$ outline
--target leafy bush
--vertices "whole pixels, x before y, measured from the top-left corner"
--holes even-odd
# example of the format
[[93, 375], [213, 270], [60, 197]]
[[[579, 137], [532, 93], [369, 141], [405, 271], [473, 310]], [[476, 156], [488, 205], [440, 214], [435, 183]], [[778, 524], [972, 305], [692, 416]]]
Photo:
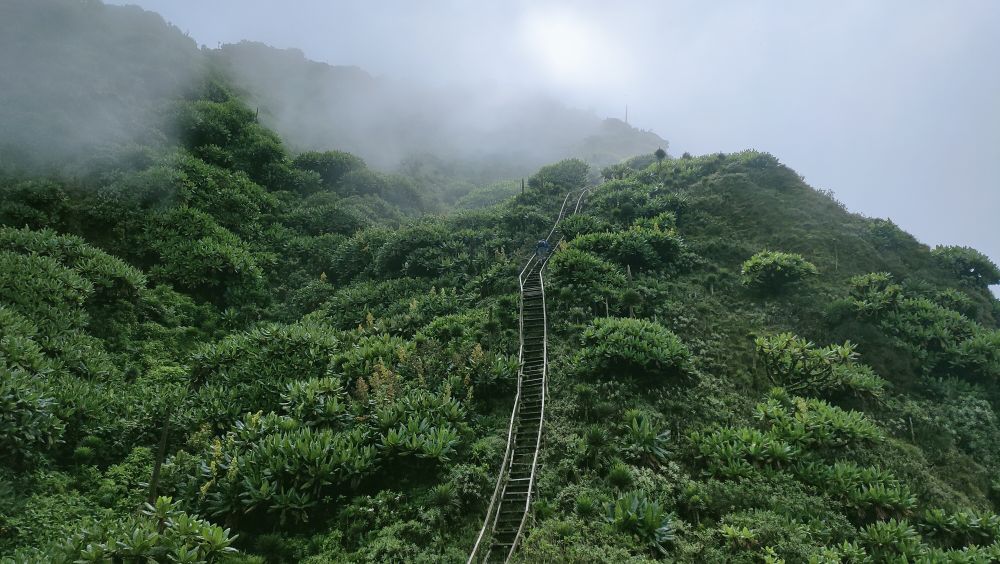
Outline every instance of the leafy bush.
[[71, 192], [65, 189], [60, 183], [50, 180], [26, 180], [18, 182], [11, 182], [0, 184], [0, 223], [14, 227], [27, 227], [32, 229], [55, 228], [67, 221], [70, 214], [69, 205], [71, 201]]
[[854, 364], [857, 358], [856, 347], [848, 341], [842, 345], [831, 345], [821, 348], [790, 333], [784, 333], [776, 335], [755, 338], [755, 347], [762, 360], [766, 373], [772, 384], [780, 386], [793, 393], [827, 393], [841, 390], [874, 397], [881, 396], [885, 382], [864, 365]]
[[67, 331], [88, 328], [100, 336], [119, 336], [122, 324], [134, 322], [140, 302], [140, 294], [146, 285], [146, 278], [140, 271], [122, 261], [91, 246], [79, 237], [57, 234], [50, 230], [37, 231], [0, 227], [0, 269], [7, 274], [0, 282], [0, 299], [33, 321], [50, 338]]
[[282, 222], [298, 232], [306, 235], [315, 236], [330, 234], [336, 234], [349, 235], [359, 230], [365, 223], [364, 219], [355, 211], [339, 203], [326, 203], [314, 204], [307, 202], [300, 206], [292, 209], [282, 216]]
[[972, 248], [956, 246], [940, 246], [934, 248], [931, 253], [932, 257], [943, 267], [947, 269], [961, 280], [977, 287], [985, 287], [991, 285], [1000, 284], [1000, 269], [986, 255]]
[[47, 334], [57, 334], [86, 326], [88, 318], [83, 306], [87, 298], [93, 291], [93, 285], [77, 273], [60, 265], [56, 260], [46, 256], [17, 254], [7, 251], [0, 251], [0, 270], [16, 274], [0, 282], [0, 296], [5, 303], [13, 305], [19, 312], [35, 320]]
[[883, 439], [882, 432], [860, 412], [841, 410], [820, 400], [788, 397], [783, 390], [776, 389], [767, 401], [756, 405], [754, 416], [761, 423], [763, 430], [749, 427], [719, 427], [710, 431], [693, 431], [688, 437], [694, 449], [694, 455], [705, 467], [708, 475], [725, 479], [747, 479], [777, 471], [788, 472], [798, 480], [855, 509], [857, 518], [863, 521], [908, 515], [916, 506], [916, 500], [907, 487], [890, 473], [875, 467], [861, 467], [851, 462], [835, 461], [830, 465], [827, 459], [846, 449]]
[[[337, 354], [331, 358], [330, 368], [341, 374], [348, 382], [355, 382], [358, 378], [371, 379], [374, 375], [383, 378], [385, 386], [394, 387], [390, 380], [395, 380], [397, 375], [396, 370], [400, 362], [412, 353], [413, 343], [400, 338], [382, 334], [361, 337], [352, 347]], [[392, 399], [395, 390], [387, 389], [383, 391], [389, 395], [388, 399]]]
[[580, 361], [585, 371], [590, 374], [625, 375], [652, 379], [658, 377], [676, 378], [687, 371], [691, 354], [677, 336], [659, 324], [641, 319], [611, 318], [596, 318], [582, 335]]
[[801, 448], [787, 441], [781, 436], [747, 427], [723, 427], [710, 432], [693, 431], [687, 436], [695, 449], [695, 457], [706, 466], [707, 473], [712, 476], [728, 479], [752, 476], [759, 468], [771, 466], [780, 468], [793, 462], [800, 456]]
[[770, 426], [771, 432], [795, 445], [819, 449], [838, 448], [864, 441], [879, 441], [883, 439], [883, 433], [867, 416], [857, 411], [845, 411], [822, 400], [786, 396], [782, 389], [774, 390], [769, 399], [755, 407], [754, 417], [766, 425]]
[[174, 157], [168, 168], [174, 177], [176, 201], [172, 203], [197, 209], [210, 215], [223, 227], [242, 236], [254, 236], [254, 228], [259, 226], [263, 215], [277, 207], [277, 199], [251, 180], [244, 174], [233, 174], [231, 170], [208, 164], [201, 160], [181, 153]]
[[987, 384], [995, 384], [1000, 378], [1000, 330], [988, 331], [982, 330], [960, 343], [952, 350], [951, 366], [959, 373], [966, 375], [977, 381]]
[[626, 231], [616, 232], [597, 232], [580, 235], [571, 241], [569, 247], [588, 251], [604, 258], [635, 269], [656, 269], [672, 262], [678, 257], [682, 248], [681, 240], [673, 230], [662, 230], [656, 222], [651, 222], [654, 227], [634, 226]]
[[277, 410], [279, 403], [279, 396], [290, 382], [321, 378], [328, 375], [328, 367], [333, 356], [339, 350], [340, 341], [335, 333], [327, 327], [313, 324], [263, 326], [248, 332], [232, 335], [216, 343], [202, 345], [191, 355], [192, 375], [194, 382], [222, 392], [230, 404], [214, 417], [221, 417], [226, 413], [238, 414], [256, 410]]
[[889, 519], [891, 520], [874, 522], [861, 530], [859, 534], [860, 543], [872, 557], [882, 561], [887, 561], [891, 559], [901, 559], [906, 560], [913, 559], [921, 555], [926, 549], [917, 530], [905, 520]]
[[529, 186], [536, 189], [550, 185], [560, 193], [582, 187], [586, 184], [589, 172], [589, 165], [578, 159], [567, 159], [551, 165], [544, 166], [534, 175], [528, 181]]
[[631, 411], [626, 413], [625, 418], [624, 431], [625, 451], [633, 460], [640, 461], [652, 467], [657, 467], [667, 461], [668, 455], [667, 448], [670, 435], [669, 430], [659, 430], [655, 428], [650, 416], [644, 413]]
[[[339, 495], [356, 490], [364, 480], [380, 478], [391, 481], [404, 475], [411, 479], [433, 476], [455, 455], [466, 432], [464, 407], [446, 393], [440, 395], [406, 385], [399, 380], [387, 381], [378, 373], [379, 361], [363, 392], [360, 384], [353, 401], [333, 377], [316, 377], [303, 381], [292, 380], [281, 395], [282, 413], [247, 413], [220, 438], [203, 442], [195, 456], [182, 452], [171, 458], [165, 468], [165, 481], [171, 484], [180, 497], [217, 516], [232, 516], [249, 513], [261, 521], [271, 514], [277, 518], [276, 526], [290, 527], [327, 512]], [[344, 361], [360, 366], [367, 353]]]
[[296, 420], [307, 426], [319, 426], [336, 428], [347, 424], [352, 418], [349, 408], [348, 397], [341, 384], [337, 379], [328, 377], [289, 382], [287, 390], [282, 396], [281, 406], [283, 411]]
[[236, 98], [229, 98], [223, 101], [198, 100], [181, 104], [176, 127], [183, 143], [194, 155], [211, 164], [243, 171], [255, 182], [269, 187], [278, 185], [280, 180], [286, 178], [287, 172], [286, 156], [280, 140], [277, 135], [259, 124], [253, 111]]
[[460, 265], [469, 260], [468, 253], [469, 245], [467, 240], [472, 234], [468, 232], [452, 232], [442, 223], [424, 223], [412, 227], [399, 230], [390, 237], [380, 249], [376, 257], [379, 272], [388, 275], [439, 276], [453, 269], [465, 270]]
[[735, 512], [725, 516], [722, 520], [718, 531], [730, 559], [734, 561], [740, 561], [751, 558], [765, 562], [780, 562], [782, 558], [792, 562], [804, 562], [811, 547], [817, 545], [827, 533], [822, 525], [811, 521], [804, 521], [785, 515], [778, 511], [763, 509]]
[[569, 305], [581, 307], [594, 311], [599, 303], [608, 300], [613, 302], [615, 297], [626, 284], [626, 278], [619, 268], [587, 252], [573, 248], [559, 249], [547, 264], [548, 286], [557, 291], [562, 303]]
[[972, 319], [976, 317], [977, 307], [975, 303], [966, 292], [951, 288], [947, 288], [938, 292], [932, 297], [933, 301], [942, 307], [956, 311]]
[[675, 530], [672, 517], [658, 502], [646, 500], [637, 492], [627, 494], [608, 506], [606, 520], [617, 530], [634, 535], [647, 546], [663, 554], [667, 553], [667, 545], [675, 540]]
[[326, 273], [334, 283], [345, 283], [356, 277], [376, 264], [376, 256], [380, 249], [390, 238], [392, 234], [390, 230], [376, 228], [359, 231], [339, 245], [331, 258], [331, 270]]
[[301, 426], [296, 420], [271, 414], [264, 416], [258, 413], [245, 415], [229, 433], [210, 444], [196, 457], [181, 453], [170, 459], [165, 467], [165, 478], [188, 500], [216, 515], [225, 516], [256, 512], [262, 520], [264, 514], [276, 514], [279, 524], [289, 524], [307, 520], [311, 512], [337, 488], [354, 485], [376, 470], [376, 450], [364, 428], [335, 432], [328, 429]]
[[895, 309], [901, 297], [902, 289], [898, 284], [893, 283], [893, 278], [891, 274], [882, 272], [856, 276], [850, 280], [851, 287], [850, 294], [853, 306], [861, 315], [877, 317], [889, 310]]
[[387, 175], [367, 169], [354, 169], [341, 176], [339, 191], [347, 195], [376, 196], [388, 203], [404, 210], [421, 211], [426, 209], [429, 205], [421, 194], [416, 186], [409, 178], [396, 175]]
[[320, 152], [311, 151], [298, 154], [291, 163], [297, 168], [318, 173], [324, 186], [332, 188], [337, 186], [343, 177], [350, 172], [367, 168], [364, 160], [349, 153], [338, 151], [332, 151]]
[[0, 368], [6, 368], [12, 370], [22, 370], [26, 372], [46, 375], [55, 370], [56, 366], [52, 359], [47, 357], [44, 350], [39, 342], [39, 332], [37, 327], [25, 317], [5, 307], [0, 304]]
[[907, 487], [890, 473], [875, 467], [861, 467], [851, 462], [838, 461], [831, 465], [825, 465], [814, 463], [803, 463], [794, 467], [793, 471], [799, 479], [814, 486], [828, 495], [839, 500], [856, 511], [856, 517], [861, 520], [883, 520], [890, 517], [903, 517], [912, 513], [917, 504], [916, 498]]
[[32, 386], [30, 376], [18, 370], [14, 372], [0, 366], [0, 463], [19, 467], [25, 464], [39, 461], [44, 454], [59, 443], [65, 427], [64, 423], [56, 416], [53, 398], [46, 397]]
[[743, 263], [741, 271], [741, 281], [744, 286], [767, 293], [776, 293], [808, 277], [818, 274], [816, 267], [798, 254], [764, 250], [754, 255]]
[[157, 217], [148, 234], [148, 246], [159, 256], [159, 261], [150, 271], [150, 276], [218, 303], [238, 303], [251, 298], [261, 289], [263, 274], [257, 256], [250, 250], [249, 246], [230, 231], [219, 225], [210, 215], [196, 209], [187, 207], [177, 207]]
[[[998, 339], [997, 332], [984, 327], [959, 312], [922, 297], [911, 297], [904, 294], [901, 286], [894, 284], [889, 274], [875, 273], [852, 279], [851, 301], [852, 307], [860, 318], [871, 321], [922, 364], [925, 374], [950, 374], [981, 382], [993, 382], [1000, 374], [1000, 357], [996, 355]], [[964, 300], [958, 303], [968, 303], [968, 298], [963, 295]], [[954, 298], [946, 298], [945, 302], [953, 302]]]
[[610, 226], [608, 223], [592, 215], [580, 213], [566, 217], [559, 223], [558, 230], [567, 241], [571, 241], [577, 237], [583, 235], [608, 231]]
[[969, 545], [989, 546], [1000, 540], [1000, 517], [994, 513], [965, 510], [951, 513], [940, 509], [928, 509], [923, 514], [917, 526], [923, 533], [926, 539], [946, 548], [959, 548]]
[[620, 461], [616, 461], [609, 469], [606, 478], [608, 484], [612, 486], [617, 492], [628, 488], [632, 486], [634, 479], [631, 468], [626, 464]]
[[238, 551], [231, 546], [236, 539], [229, 531], [182, 511], [179, 504], [168, 497], [159, 497], [153, 505], [146, 504], [141, 516], [129, 518], [119, 522], [98, 525], [77, 534], [60, 545], [54, 546], [45, 561], [74, 562], [129, 561], [134, 560], [214, 563], [221, 561]]
[[614, 562], [624, 564], [649, 564], [656, 561], [653, 557], [649, 546], [636, 546], [637, 542], [629, 535], [624, 534], [599, 520], [573, 517], [566, 519], [550, 519], [537, 523], [532, 529], [531, 534], [526, 537], [517, 557], [526, 562]]

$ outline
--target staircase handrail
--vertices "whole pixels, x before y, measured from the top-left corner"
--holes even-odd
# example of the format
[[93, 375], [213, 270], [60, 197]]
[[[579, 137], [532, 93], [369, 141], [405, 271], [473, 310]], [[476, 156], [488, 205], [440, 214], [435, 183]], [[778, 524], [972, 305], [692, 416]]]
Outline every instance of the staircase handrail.
[[[514, 429], [518, 416], [522, 392], [524, 349], [524, 291], [525, 277], [540, 261], [539, 276], [541, 291], [543, 322], [543, 346], [542, 395], [540, 417], [530, 473], [524, 512], [512, 544], [505, 559], [507, 563], [516, 549], [522, 535], [530, 507], [537, 469], [543, 427], [545, 404], [548, 395], [547, 326], [547, 313], [545, 305], [544, 283], [542, 272], [552, 252], [540, 259], [537, 253], [533, 253], [519, 274], [518, 279], [521, 296], [519, 315], [519, 341], [517, 390], [508, 430], [506, 450], [500, 468], [495, 489], [487, 509], [486, 518], [466, 564], [473, 564], [482, 546], [488, 530], [492, 532], [497, 516], [497, 505], [512, 458], [514, 443]], [[570, 191], [565, 196], [556, 219], [546, 238], [547, 241], [554, 235], [560, 222], [564, 219], [570, 198], [577, 191]], [[591, 189], [588, 187], [581, 190], [573, 210], [573, 215], [579, 211], [583, 197]]]

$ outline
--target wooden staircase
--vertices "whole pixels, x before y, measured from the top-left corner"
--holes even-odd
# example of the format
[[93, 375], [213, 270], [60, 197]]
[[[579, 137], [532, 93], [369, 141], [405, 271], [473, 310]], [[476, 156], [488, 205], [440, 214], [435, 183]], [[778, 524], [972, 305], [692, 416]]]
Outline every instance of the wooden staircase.
[[[548, 370], [547, 353], [548, 340], [543, 271], [549, 257], [532, 256], [519, 275], [521, 297], [520, 314], [520, 349], [517, 393], [508, 431], [507, 449], [499, 473], [496, 487], [488, 509], [486, 519], [468, 560], [469, 564], [477, 562], [509, 562], [522, 537], [535, 492], [539, 452], [541, 446], [544, 416], [548, 390], [547, 374]], [[569, 213], [577, 213], [589, 188], [567, 194], [555, 223], [547, 238], [551, 240], [555, 235], [560, 221]], [[569, 207], [575, 195], [575, 206]]]
[[524, 525], [534, 488], [534, 475], [540, 443], [545, 400], [546, 370], [546, 314], [541, 274], [544, 262], [536, 261], [523, 278], [521, 316], [522, 351], [519, 379], [519, 399], [513, 436], [513, 446], [505, 480], [499, 500], [492, 538], [486, 561], [491, 562], [505, 562], [513, 550]]

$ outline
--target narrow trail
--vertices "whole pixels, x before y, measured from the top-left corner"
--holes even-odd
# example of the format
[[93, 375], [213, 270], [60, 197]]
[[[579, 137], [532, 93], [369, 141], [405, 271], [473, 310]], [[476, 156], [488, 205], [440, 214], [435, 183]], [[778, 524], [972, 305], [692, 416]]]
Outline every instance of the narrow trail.
[[[549, 258], [559, 245], [557, 240], [548, 256], [541, 258], [535, 255], [530, 258], [519, 275], [521, 299], [520, 312], [520, 344], [517, 392], [509, 426], [506, 450], [493, 496], [490, 502], [484, 524], [468, 559], [469, 564], [480, 562], [509, 562], [523, 536], [536, 488], [539, 453], [542, 444], [544, 416], [548, 392], [548, 336], [543, 271]], [[560, 222], [568, 215], [579, 212], [589, 188], [567, 193], [554, 225], [546, 238], [549, 242], [556, 236]]]

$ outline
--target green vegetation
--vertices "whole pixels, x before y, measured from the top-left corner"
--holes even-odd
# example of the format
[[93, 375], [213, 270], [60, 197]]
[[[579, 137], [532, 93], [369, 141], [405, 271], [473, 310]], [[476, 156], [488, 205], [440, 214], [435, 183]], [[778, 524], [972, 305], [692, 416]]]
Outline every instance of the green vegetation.
[[817, 274], [817, 268], [798, 254], [769, 251], [761, 251], [751, 257], [743, 263], [741, 271], [741, 281], [744, 286], [767, 293], [776, 293], [802, 280], [808, 276]]
[[640, 319], [622, 319], [609, 317], [595, 319], [592, 325], [583, 332], [581, 345], [580, 364], [586, 372], [592, 374], [633, 376], [651, 378], [659, 376], [674, 376], [683, 372], [689, 360], [690, 354], [686, 348], [673, 333], [656, 323]]
[[[411, 162], [411, 175], [387, 174], [342, 151], [291, 152], [221, 77], [215, 77], [167, 103], [168, 123], [149, 144], [83, 159], [79, 175], [4, 162], [0, 175], [0, 562], [463, 562], [476, 539], [503, 454], [518, 369], [518, 273], [535, 242], [550, 229], [565, 193], [598, 180], [585, 162], [573, 158], [544, 167], [528, 180], [479, 186], [426, 188], [433, 174]], [[680, 157], [646, 154], [607, 168], [579, 214], [566, 219], [545, 274], [551, 368], [538, 491], [517, 561], [842, 562], [918, 561], [987, 562], [1000, 560], [1000, 306], [987, 287], [1000, 281], [996, 266], [975, 250], [950, 247], [929, 250], [890, 222], [854, 215], [766, 153]], [[83, 2], [73, 10], [105, 9]]]

